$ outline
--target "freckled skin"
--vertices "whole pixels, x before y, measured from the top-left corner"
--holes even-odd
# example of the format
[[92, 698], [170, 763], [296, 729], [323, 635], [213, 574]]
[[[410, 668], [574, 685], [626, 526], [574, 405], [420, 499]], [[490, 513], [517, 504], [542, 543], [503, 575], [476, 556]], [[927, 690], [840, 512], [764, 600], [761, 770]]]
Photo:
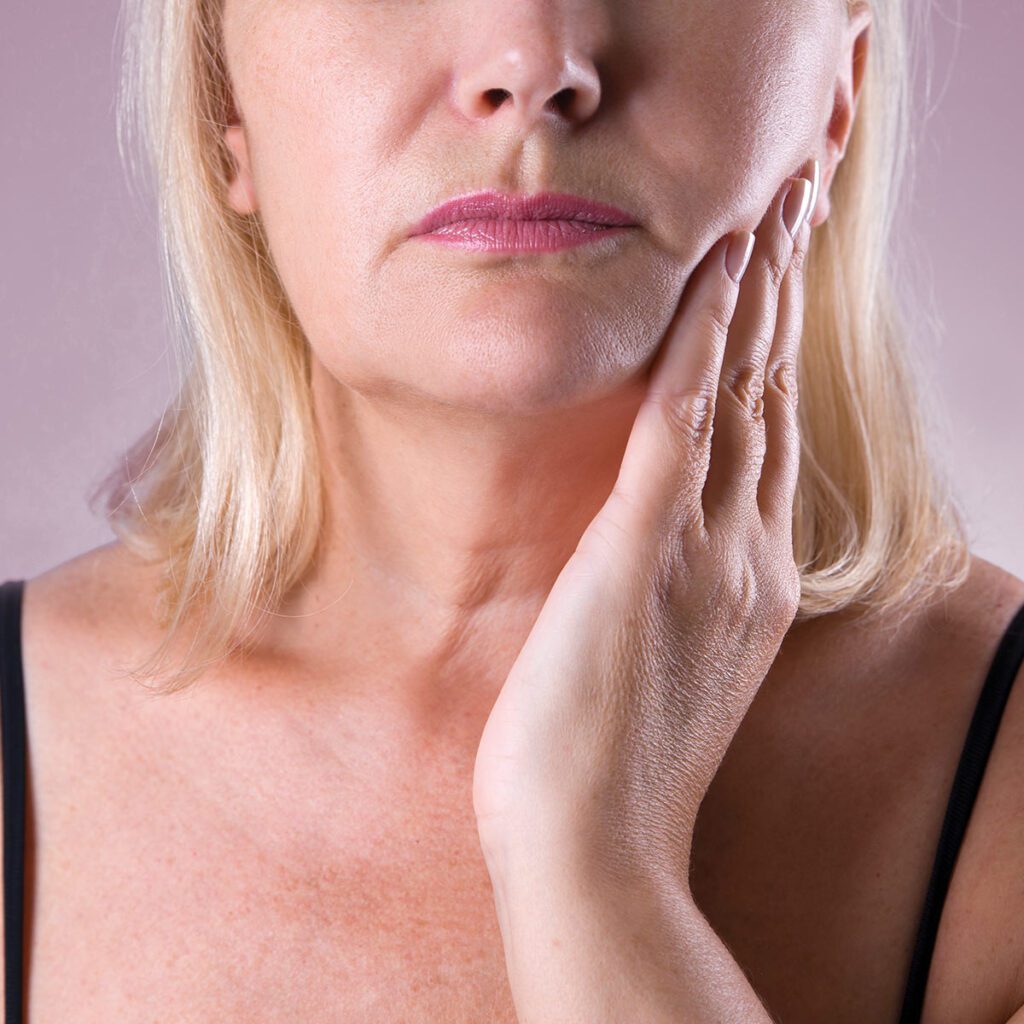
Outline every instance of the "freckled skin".
[[[323, 555], [246, 662], [212, 669], [188, 702], [136, 702], [108, 672], [153, 650], [156, 571], [114, 545], [32, 583], [25, 663], [36, 705], [41, 868], [32, 1000], [46, 1020], [194, 1019], [201, 1006], [211, 1020], [515, 1021], [494, 900], [473, 811], [472, 773], [482, 731], [556, 577], [614, 483], [643, 390], [629, 385], [655, 354], [690, 272], [724, 233], [755, 226], [781, 180], [812, 157], [822, 160], [821, 196], [811, 223], [824, 221], [844, 125], [830, 113], [849, 72], [853, 31], [839, 0], [224, 0], [227, 59], [244, 125], [225, 136], [242, 168], [225, 199], [266, 222], [275, 263], [313, 349], [313, 380], [331, 504]], [[897, 958], [876, 955], [908, 942], [953, 761], [999, 628], [1024, 593], [991, 565], [975, 569], [969, 593], [885, 643], [844, 619], [807, 622], [791, 637], [702, 806], [691, 886], [722, 937], [783, 1020], [893, 1018], [903, 972]], [[483, 187], [576, 191], [632, 210], [642, 225], [627, 242], [523, 259], [452, 254], [403, 240], [405, 229], [443, 199]], [[985, 915], [962, 912], [986, 886], [1003, 905], [1014, 875], [991, 884], [991, 862], [970, 852], [960, 911], [937, 954], [941, 992], [1003, 991], [1014, 970]], [[1001, 947], [982, 980], [961, 950]], [[644, 819], [669, 831], [677, 823], [652, 799]], [[665, 732], [653, 731], [644, 751], [666, 753]], [[563, 86], [573, 103], [537, 112]]]
[[[687, 276], [719, 236], [738, 228], [753, 229], [782, 179], [819, 150], [830, 110], [845, 16], [839, 0], [716, 0], [494, 4], [489, 0], [422, 3], [337, 0], [226, 0], [224, 29], [228, 63], [250, 150], [255, 191], [282, 279], [316, 355], [332, 376], [358, 388], [386, 390], [482, 411], [547, 409], [610, 393], [639, 372], [656, 350]], [[527, 260], [457, 257], [403, 237], [409, 226], [440, 201], [487, 186], [519, 191], [564, 190], [605, 200], [634, 213], [642, 227], [615, 247], [595, 246]], [[536, 77], [538, 67], [559, 68], [558, 54], [576, 52], [580, 60], [567, 65], [580, 107], [541, 116], [487, 105], [486, 89], [507, 87], [519, 66]], [[534, 94], [542, 103], [558, 86]]]
[[[783, 179], [818, 159], [822, 183], [812, 225], [829, 216], [829, 187], [852, 123], [851, 54], [870, 12], [849, 13], [843, 0], [519, 0], [509, 5], [482, 0], [224, 0], [223, 31], [226, 63], [239, 118], [223, 135], [237, 166], [224, 199], [236, 212], [262, 218], [273, 259], [312, 350], [312, 388], [327, 505], [322, 556], [267, 629], [266, 648], [312, 665], [370, 698], [389, 730], [410, 721], [446, 732], [469, 762], [496, 695], [558, 574], [615, 482], [651, 367], [694, 269], [723, 234], [757, 227]], [[487, 188], [520, 193], [548, 190], [581, 194], [629, 210], [639, 226], [594, 244], [546, 254], [469, 253], [406, 237], [410, 228], [441, 201]]]

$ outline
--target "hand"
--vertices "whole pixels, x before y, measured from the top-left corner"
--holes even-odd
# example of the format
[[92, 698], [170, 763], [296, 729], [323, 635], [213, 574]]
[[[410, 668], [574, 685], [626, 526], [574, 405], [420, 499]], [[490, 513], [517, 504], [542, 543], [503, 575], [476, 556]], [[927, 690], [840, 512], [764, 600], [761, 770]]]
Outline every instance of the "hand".
[[[792, 516], [799, 461], [796, 371], [803, 316], [802, 266], [810, 236], [809, 213], [817, 192], [818, 164], [813, 161], [806, 177], [786, 179], [757, 230], [720, 238], [693, 273], [650, 372], [649, 387], [631, 432], [614, 489], [559, 575], [491, 711], [477, 751], [473, 782], [474, 808], [485, 855], [503, 857], [513, 847], [536, 847], [538, 835], [579, 842], [617, 875], [680, 870], [687, 881], [690, 845], [699, 806], [797, 611], [801, 586], [792, 548]], [[742, 287], [731, 276], [754, 245]], [[794, 242], [783, 218], [799, 229]]]

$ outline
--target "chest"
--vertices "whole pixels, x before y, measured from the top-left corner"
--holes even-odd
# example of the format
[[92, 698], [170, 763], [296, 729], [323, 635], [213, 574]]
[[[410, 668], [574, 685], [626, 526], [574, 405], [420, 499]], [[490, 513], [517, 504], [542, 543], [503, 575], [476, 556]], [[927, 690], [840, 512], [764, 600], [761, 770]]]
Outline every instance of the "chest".
[[32, 856], [27, 999], [33, 1020], [124, 1021], [164, 1020], [258, 1024], [288, 1019], [309, 1022], [515, 1022], [505, 974], [504, 955], [485, 866], [468, 843], [457, 841], [452, 826], [432, 827], [429, 820], [393, 833], [386, 853], [366, 835], [381, 828], [379, 819], [368, 827], [354, 817], [351, 830], [331, 828], [332, 841], [322, 844], [294, 835], [292, 822], [266, 820], [262, 837], [237, 816], [216, 814], [200, 800], [153, 799], [153, 792], [121, 798], [119, 813], [87, 798], [45, 816]]
[[[348, 831], [331, 829], [334, 841], [321, 847], [286, 835], [287, 822], [265, 821], [270, 837], [260, 837], [233, 815], [219, 814], [193, 793], [188, 800], [145, 784], [133, 792], [101, 791], [95, 779], [71, 800], [44, 806], [31, 875], [28, 1003], [36, 1020], [129, 1021], [168, 1019], [207, 1022], [332, 1021], [515, 1022], [488, 876], [468, 818], [457, 824], [439, 797], [434, 815], [369, 820], [370, 806], [361, 803]], [[810, 820], [805, 813], [814, 796], [789, 794], [790, 812], [768, 790], [757, 807], [707, 803], [694, 853], [693, 884], [699, 902], [781, 1021], [892, 1019], [891, 1009], [913, 912], [912, 899], [893, 903], [883, 866], [892, 867], [892, 831], [876, 818], [847, 822], [824, 800]], [[836, 1001], [858, 993], [857, 1012], [839, 1015]], [[388, 846], [366, 840], [370, 833], [391, 836]], [[888, 964], [895, 968], [883, 985], [879, 974]]]
[[[331, 797], [315, 794], [315, 775], [290, 776], [288, 752], [268, 744], [260, 762], [232, 760], [224, 744], [178, 742], [173, 757], [162, 728], [141, 734], [118, 724], [107, 756], [96, 755], [98, 722], [60, 740], [37, 711], [29, 743], [42, 754], [33, 763], [27, 917], [27, 1000], [32, 1019], [92, 1022], [170, 1019], [204, 1024], [298, 1019], [308, 1022], [516, 1022], [491, 891], [470, 811], [471, 763], [411, 776], [371, 771], [372, 756], [324, 766]], [[690, 879], [698, 903], [776, 1019], [791, 1024], [896, 1020], [920, 907], [965, 716], [940, 715], [909, 744], [897, 708], [876, 714], [863, 701], [812, 713], [790, 697], [784, 715], [772, 715], [770, 701], [757, 702], [741, 728], [700, 811]]]

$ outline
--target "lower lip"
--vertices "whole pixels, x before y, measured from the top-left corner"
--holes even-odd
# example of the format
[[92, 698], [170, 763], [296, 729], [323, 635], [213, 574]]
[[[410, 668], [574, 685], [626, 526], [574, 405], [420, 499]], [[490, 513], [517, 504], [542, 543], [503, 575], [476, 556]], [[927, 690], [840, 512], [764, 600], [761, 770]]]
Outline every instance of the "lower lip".
[[575, 220], [532, 220], [494, 219], [453, 222], [431, 232], [414, 236], [425, 241], [477, 251], [500, 252], [552, 252], [588, 244], [630, 230], [629, 226], [610, 226]]

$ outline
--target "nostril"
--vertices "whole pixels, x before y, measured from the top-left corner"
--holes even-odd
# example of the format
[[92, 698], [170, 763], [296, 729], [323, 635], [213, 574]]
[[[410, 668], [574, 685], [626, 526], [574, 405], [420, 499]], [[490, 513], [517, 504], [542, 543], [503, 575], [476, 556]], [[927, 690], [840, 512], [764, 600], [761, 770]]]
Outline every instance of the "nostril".
[[567, 87], [560, 90], [552, 97], [550, 102], [553, 103], [560, 113], [567, 115], [570, 112], [576, 96], [576, 92], [572, 87]]
[[501, 106], [511, 95], [510, 91], [499, 88], [493, 88], [485, 91], [484, 95], [488, 102], [492, 103], [495, 109]]

